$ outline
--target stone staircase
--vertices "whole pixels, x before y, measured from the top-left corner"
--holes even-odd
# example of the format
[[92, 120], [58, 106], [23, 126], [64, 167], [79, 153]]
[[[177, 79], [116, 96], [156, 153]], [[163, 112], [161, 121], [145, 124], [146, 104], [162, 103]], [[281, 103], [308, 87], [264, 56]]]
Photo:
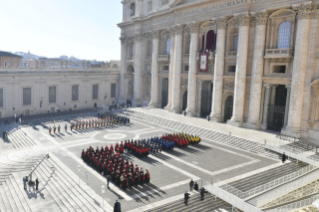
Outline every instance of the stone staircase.
[[224, 206], [231, 208], [231, 205], [230, 205], [224, 201], [218, 198], [215, 198], [213, 195], [209, 194], [205, 194], [205, 197], [203, 201], [200, 200], [200, 196], [198, 193], [194, 195], [191, 195], [187, 206], [184, 203], [184, 199], [181, 199], [161, 206], [148, 210], [144, 211], [147, 212], [211, 212], [215, 210], [218, 211], [217, 209]]
[[1, 132], [6, 131], [8, 132], [8, 139], [13, 145], [16, 149], [26, 148], [31, 147], [36, 145], [36, 142], [31, 139], [22, 129], [19, 129], [19, 125], [15, 123], [11, 123], [13, 124], [6, 125], [2, 125], [0, 129]]
[[215, 141], [242, 149], [250, 152], [268, 157], [276, 160], [280, 160], [281, 155], [271, 151], [266, 151], [260, 143], [256, 142], [246, 139], [234, 136], [224, 133], [215, 131], [211, 129], [200, 127], [182, 122], [177, 121], [162, 117], [151, 114], [143, 113], [139, 111], [132, 110], [128, 110], [123, 112], [124, 115], [129, 116], [136, 119], [141, 120], [159, 125], [162, 125], [175, 130], [183, 132], [186, 132], [190, 134], [198, 135], [202, 138], [204, 138]]

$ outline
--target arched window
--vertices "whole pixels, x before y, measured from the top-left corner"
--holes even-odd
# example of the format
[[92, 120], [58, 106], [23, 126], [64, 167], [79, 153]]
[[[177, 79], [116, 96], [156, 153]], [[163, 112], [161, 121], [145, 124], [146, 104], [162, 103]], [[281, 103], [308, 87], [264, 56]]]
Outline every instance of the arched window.
[[134, 55], [134, 43], [132, 43], [131, 46], [131, 50], [130, 55], [132, 59]]
[[286, 49], [290, 47], [290, 41], [291, 27], [291, 23], [286, 21], [286, 22], [281, 23], [279, 27], [278, 34], [278, 39], [277, 48], [280, 49]]
[[210, 51], [214, 51], [216, 48], [216, 35], [213, 30], [211, 30], [207, 32], [206, 39], [206, 50]]
[[167, 38], [166, 43], [166, 55], [170, 55], [171, 39], [172, 38]]

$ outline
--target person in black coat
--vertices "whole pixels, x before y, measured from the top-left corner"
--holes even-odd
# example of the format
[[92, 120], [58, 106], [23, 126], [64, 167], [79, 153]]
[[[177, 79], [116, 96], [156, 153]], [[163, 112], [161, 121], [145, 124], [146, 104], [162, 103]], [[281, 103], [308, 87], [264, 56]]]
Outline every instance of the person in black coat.
[[188, 194], [186, 190], [184, 196], [184, 202], [186, 206], [188, 204], [188, 200], [190, 195], [189, 192]]
[[114, 205], [114, 212], [121, 212], [121, 205], [118, 201], [117, 199], [116, 202]]
[[190, 188], [190, 190], [191, 192], [194, 186], [194, 182], [192, 178], [189, 184]]
[[201, 199], [201, 200], [205, 200], [204, 199], [205, 190], [203, 186], [200, 191]]
[[36, 184], [36, 189], [38, 192], [38, 188], [39, 182], [37, 177], [35, 182]]
[[283, 153], [282, 158], [282, 162], [284, 163], [286, 161], [286, 157], [285, 153]]
[[198, 185], [196, 181], [194, 184], [194, 190], [197, 191], [198, 191], [199, 187], [198, 189]]

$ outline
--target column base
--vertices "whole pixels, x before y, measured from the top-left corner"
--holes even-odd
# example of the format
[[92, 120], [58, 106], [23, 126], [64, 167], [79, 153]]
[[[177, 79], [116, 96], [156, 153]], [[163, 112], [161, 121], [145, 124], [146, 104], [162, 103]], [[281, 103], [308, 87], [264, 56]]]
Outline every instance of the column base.
[[141, 107], [142, 105], [142, 101], [140, 100], [133, 100], [132, 102], [132, 106], [135, 107]]
[[236, 118], [231, 118], [231, 119], [227, 121], [227, 125], [228, 124], [232, 126], [238, 127], [242, 127], [243, 125], [243, 121], [241, 120], [236, 120]]
[[210, 121], [213, 122], [219, 123], [223, 122], [223, 120], [221, 114], [211, 114], [210, 117]]
[[196, 116], [196, 112], [186, 109], [186, 116], [189, 117], [195, 117]]
[[157, 103], [153, 103], [151, 102], [146, 106], [149, 108], [158, 108], [158, 104]]
[[179, 109], [173, 108], [172, 107], [171, 112], [178, 114], [181, 114], [182, 112], [182, 110], [178, 108]]
[[281, 134], [294, 137], [299, 138], [301, 138], [301, 129], [299, 128], [294, 128], [286, 126], [287, 127], [285, 127], [281, 130]]
[[250, 129], [259, 130], [261, 129], [261, 123], [247, 120], [247, 121], [243, 123], [243, 127], [246, 128]]
[[267, 130], [267, 123], [262, 123], [261, 128], [263, 130]]

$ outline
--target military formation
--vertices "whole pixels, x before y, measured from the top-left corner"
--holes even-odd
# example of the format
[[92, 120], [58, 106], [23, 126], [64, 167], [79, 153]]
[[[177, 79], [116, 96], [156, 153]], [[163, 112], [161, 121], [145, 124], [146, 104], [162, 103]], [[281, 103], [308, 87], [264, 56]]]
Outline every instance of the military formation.
[[121, 151], [115, 152], [112, 144], [109, 149], [107, 145], [104, 147], [99, 148], [98, 146], [95, 150], [91, 146], [85, 151], [83, 150], [81, 154], [81, 158], [89, 165], [99, 172], [102, 176], [106, 177], [109, 175], [111, 178], [112, 182], [123, 189], [131, 188], [134, 186], [142, 185], [150, 182], [150, 174], [147, 169], [144, 169], [131, 161], [130, 163], [128, 159], [125, 159], [120, 152]]
[[182, 147], [186, 147], [189, 145], [196, 145], [200, 143], [201, 139], [199, 136], [187, 134], [188, 133], [176, 133], [172, 134], [163, 134], [162, 136], [162, 140], [167, 140], [175, 143], [175, 146]]
[[[98, 117], [98, 118], [91, 119], [79, 120], [71, 121], [70, 126], [69, 124], [70, 130], [70, 131], [77, 130], [92, 129], [110, 127], [114, 125], [115, 124], [123, 124], [125, 125], [130, 123], [130, 119], [126, 117], [122, 116], [119, 116], [113, 113], [109, 112], [107, 112], [100, 114], [99, 112]], [[61, 127], [59, 124], [57, 128], [54, 123], [53, 127], [49, 126], [49, 134], [54, 133], [54, 134], [59, 133], [60, 133]], [[68, 129], [68, 124], [65, 124], [64, 128], [66, 133]]]

